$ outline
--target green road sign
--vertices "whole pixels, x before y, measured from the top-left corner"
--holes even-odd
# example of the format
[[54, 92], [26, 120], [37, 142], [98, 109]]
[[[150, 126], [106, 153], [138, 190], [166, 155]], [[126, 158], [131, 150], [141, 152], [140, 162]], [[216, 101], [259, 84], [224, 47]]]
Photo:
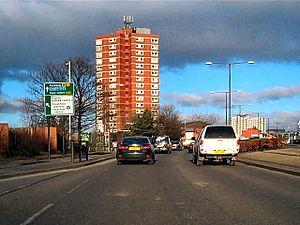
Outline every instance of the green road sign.
[[92, 140], [92, 134], [89, 132], [85, 132], [81, 133], [81, 141], [84, 142], [91, 142]]
[[44, 90], [45, 96], [62, 95], [73, 95], [74, 93], [74, 83], [72, 82], [49, 82], [44, 84]]
[[73, 115], [74, 113], [74, 101], [73, 97], [74, 89], [74, 85], [73, 83], [61, 82], [52, 82], [50, 83], [45, 83], [44, 86], [44, 103], [45, 103], [44, 107], [45, 115], [48, 116], [54, 116]]

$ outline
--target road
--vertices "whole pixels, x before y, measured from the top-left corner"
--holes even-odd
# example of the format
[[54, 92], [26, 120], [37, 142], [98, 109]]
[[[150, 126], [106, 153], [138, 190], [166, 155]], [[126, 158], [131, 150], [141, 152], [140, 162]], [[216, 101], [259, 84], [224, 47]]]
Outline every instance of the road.
[[0, 181], [0, 225], [29, 224], [73, 224], [136, 225], [151, 224], [155, 225], [196, 224], [261, 225], [267, 224], [274, 225], [298, 225], [300, 220], [300, 178], [296, 176], [275, 172], [237, 163], [235, 167], [224, 165], [207, 165], [203, 167], [197, 167], [190, 162], [191, 155], [184, 152], [175, 152], [170, 155], [157, 155], [157, 162], [153, 165], [134, 164], [122, 165], [117, 165], [114, 160], [107, 161], [87, 167], [72, 170], [8, 179]]

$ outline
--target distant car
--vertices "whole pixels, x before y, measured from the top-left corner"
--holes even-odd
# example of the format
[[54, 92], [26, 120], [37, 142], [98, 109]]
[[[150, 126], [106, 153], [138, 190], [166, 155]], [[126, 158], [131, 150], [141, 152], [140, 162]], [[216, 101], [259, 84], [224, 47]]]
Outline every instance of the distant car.
[[236, 134], [232, 126], [222, 125], [219, 126], [215, 125], [207, 125], [202, 131], [197, 138], [194, 145], [193, 150], [193, 160], [194, 164], [198, 165], [202, 165], [205, 161], [210, 160], [216, 160], [225, 162], [231, 165], [235, 165], [236, 158], [239, 151], [240, 144]]
[[183, 146], [182, 145], [181, 141], [177, 140], [172, 140], [171, 143], [171, 149], [173, 150], [182, 151]]
[[157, 137], [156, 137], [154, 145], [155, 147], [155, 152], [169, 153], [169, 155], [172, 151], [171, 150], [171, 142], [169, 136], [159, 136]]
[[150, 164], [154, 164], [155, 160], [155, 150], [148, 137], [142, 136], [133, 136], [131, 137], [125, 137], [118, 146], [117, 149], [116, 156], [117, 164], [122, 164], [122, 162], [127, 161], [140, 161], [147, 162]]

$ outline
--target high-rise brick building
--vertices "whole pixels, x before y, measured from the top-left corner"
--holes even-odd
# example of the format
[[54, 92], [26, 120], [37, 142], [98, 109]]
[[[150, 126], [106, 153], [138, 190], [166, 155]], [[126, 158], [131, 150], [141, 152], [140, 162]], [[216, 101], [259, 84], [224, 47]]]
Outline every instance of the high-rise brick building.
[[96, 36], [95, 44], [96, 50], [96, 83], [97, 99], [96, 108], [97, 130], [101, 132], [115, 132], [124, 130], [131, 121], [134, 115], [142, 114], [146, 109], [150, 109], [154, 115], [157, 115], [159, 107], [159, 35], [155, 34], [151, 34], [151, 28], [134, 28], [129, 25], [133, 22], [131, 17], [124, 17], [125, 27], [117, 30], [115, 34], [102, 35]]

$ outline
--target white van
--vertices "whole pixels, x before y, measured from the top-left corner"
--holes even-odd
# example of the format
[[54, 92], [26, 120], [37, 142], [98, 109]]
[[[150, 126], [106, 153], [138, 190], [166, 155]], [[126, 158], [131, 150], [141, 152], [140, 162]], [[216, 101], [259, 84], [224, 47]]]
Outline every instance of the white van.
[[193, 161], [195, 165], [203, 165], [205, 161], [210, 160], [216, 160], [226, 162], [234, 167], [236, 159], [239, 150], [240, 144], [236, 134], [232, 126], [222, 125], [207, 125], [198, 136], [195, 142], [193, 149]]

